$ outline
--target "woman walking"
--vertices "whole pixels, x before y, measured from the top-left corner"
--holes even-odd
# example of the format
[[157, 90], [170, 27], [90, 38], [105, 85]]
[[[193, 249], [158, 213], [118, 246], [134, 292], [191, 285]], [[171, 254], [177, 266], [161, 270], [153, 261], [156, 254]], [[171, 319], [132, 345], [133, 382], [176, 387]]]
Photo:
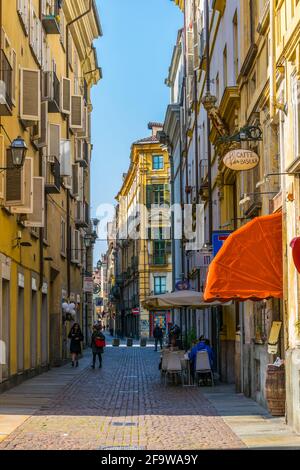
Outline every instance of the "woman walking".
[[78, 323], [74, 323], [69, 333], [68, 338], [71, 339], [70, 346], [70, 352], [72, 356], [72, 366], [73, 368], [76, 361], [76, 366], [77, 368], [79, 364], [78, 359], [78, 355], [81, 354], [81, 343], [83, 340], [83, 335], [81, 331], [80, 326]]
[[99, 368], [103, 367], [102, 366], [102, 357], [103, 349], [105, 346], [105, 337], [102, 332], [100, 327], [94, 326], [91, 341], [91, 345], [93, 356], [93, 361], [92, 368], [95, 369], [96, 360], [96, 356], [98, 355], [99, 361]]

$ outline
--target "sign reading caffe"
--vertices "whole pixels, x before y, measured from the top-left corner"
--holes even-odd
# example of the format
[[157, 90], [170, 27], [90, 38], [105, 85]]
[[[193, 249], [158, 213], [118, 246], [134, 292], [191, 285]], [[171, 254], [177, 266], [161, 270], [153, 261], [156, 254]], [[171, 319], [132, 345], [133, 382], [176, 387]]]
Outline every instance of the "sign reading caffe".
[[245, 171], [250, 170], [256, 167], [259, 163], [259, 156], [254, 152], [250, 150], [240, 149], [234, 149], [226, 154], [223, 160], [224, 165], [232, 170], [237, 171]]

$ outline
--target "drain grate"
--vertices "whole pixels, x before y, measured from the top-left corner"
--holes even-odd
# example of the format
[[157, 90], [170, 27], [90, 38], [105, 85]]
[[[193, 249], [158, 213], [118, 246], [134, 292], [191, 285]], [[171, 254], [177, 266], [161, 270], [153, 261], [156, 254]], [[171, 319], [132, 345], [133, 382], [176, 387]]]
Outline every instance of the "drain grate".
[[99, 450], [145, 450], [145, 447], [135, 446], [102, 446], [97, 449]]
[[112, 426], [128, 426], [126, 427], [133, 426], [137, 426], [137, 423], [135, 422], [112, 422]]

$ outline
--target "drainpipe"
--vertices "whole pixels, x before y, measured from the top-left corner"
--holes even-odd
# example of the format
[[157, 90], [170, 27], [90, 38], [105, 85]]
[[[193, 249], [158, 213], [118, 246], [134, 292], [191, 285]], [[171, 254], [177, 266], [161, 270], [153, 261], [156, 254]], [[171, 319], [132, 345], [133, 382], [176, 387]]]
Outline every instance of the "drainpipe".
[[[67, 189], [67, 219], [66, 223], [67, 227], [67, 279], [68, 297], [70, 297], [71, 289], [71, 248], [72, 250], [71, 243], [71, 233], [70, 210], [70, 191], [71, 190]], [[66, 77], [69, 78], [69, 64], [68, 60], [69, 54], [69, 41], [68, 41], [70, 26], [71, 26], [87, 15], [92, 11], [93, 4], [93, 0], [90, 0], [89, 7], [86, 11], [66, 24]], [[66, 134], [68, 140], [70, 136], [69, 127], [69, 122], [70, 118], [67, 114], [66, 122], [67, 130]]]
[[270, 77], [270, 118], [271, 122], [274, 120], [276, 112], [276, 63], [275, 65], [276, 57], [276, 49], [275, 26], [275, 0], [270, 0], [270, 51], [269, 55]]
[[[209, 243], [213, 242], [212, 241], [213, 223], [213, 217], [212, 194], [212, 184], [211, 161], [211, 156], [210, 133], [210, 120], [207, 114], [207, 146], [208, 168], [208, 194], [209, 216]], [[210, 93], [210, 35], [209, 26], [210, 28], [209, 19], [209, 0], [206, 0], [205, 6], [206, 28], [206, 60], [207, 64], [206, 85], [206, 91], [209, 96]]]

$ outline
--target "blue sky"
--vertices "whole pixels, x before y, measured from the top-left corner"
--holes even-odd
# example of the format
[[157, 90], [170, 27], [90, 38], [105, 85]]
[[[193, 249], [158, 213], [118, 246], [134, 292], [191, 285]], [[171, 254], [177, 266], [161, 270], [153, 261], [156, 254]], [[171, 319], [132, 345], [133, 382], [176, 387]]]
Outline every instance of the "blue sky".
[[[95, 216], [98, 205], [104, 203], [115, 203], [115, 197], [121, 185], [122, 175], [128, 169], [131, 143], [139, 138], [146, 137], [151, 132], [146, 128], [149, 121], [163, 121], [169, 100], [169, 90], [163, 82], [167, 76], [178, 29], [182, 26], [183, 18], [179, 8], [169, 0], [97, 0], [103, 32], [103, 37], [95, 42], [99, 63], [103, 71], [103, 80], [92, 90], [93, 113], [92, 137], [93, 149], [91, 182], [92, 186], [92, 216]], [[106, 249], [106, 242], [97, 242], [94, 258], [95, 262]]]

